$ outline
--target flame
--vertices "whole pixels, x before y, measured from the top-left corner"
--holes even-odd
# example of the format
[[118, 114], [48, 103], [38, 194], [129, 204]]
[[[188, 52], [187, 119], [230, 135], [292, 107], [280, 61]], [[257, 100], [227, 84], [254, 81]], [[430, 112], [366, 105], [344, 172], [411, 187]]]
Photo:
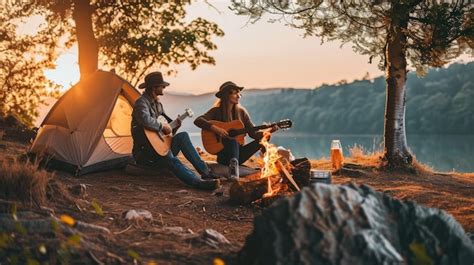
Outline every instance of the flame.
[[271, 135], [270, 129], [263, 131], [264, 135], [260, 142], [264, 146], [266, 150], [265, 154], [263, 159], [264, 165], [261, 171], [261, 178], [268, 177], [268, 192], [263, 195], [263, 197], [268, 197], [278, 192], [278, 189], [273, 190], [271, 180], [272, 176], [279, 175], [279, 171], [277, 167], [275, 162], [280, 158], [277, 147], [268, 141]]

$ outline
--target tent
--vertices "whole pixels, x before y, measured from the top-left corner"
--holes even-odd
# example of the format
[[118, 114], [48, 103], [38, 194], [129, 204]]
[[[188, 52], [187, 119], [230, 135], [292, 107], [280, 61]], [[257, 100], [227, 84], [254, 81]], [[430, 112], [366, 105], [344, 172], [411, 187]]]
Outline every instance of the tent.
[[99, 70], [84, 80], [71, 87], [53, 106], [43, 121], [30, 150], [35, 156], [47, 157], [47, 166], [72, 172], [77, 175], [114, 168], [126, 164], [131, 157], [133, 143], [131, 135], [131, 119], [132, 107], [136, 99], [140, 96], [140, 92], [124, 79], [113, 73]]

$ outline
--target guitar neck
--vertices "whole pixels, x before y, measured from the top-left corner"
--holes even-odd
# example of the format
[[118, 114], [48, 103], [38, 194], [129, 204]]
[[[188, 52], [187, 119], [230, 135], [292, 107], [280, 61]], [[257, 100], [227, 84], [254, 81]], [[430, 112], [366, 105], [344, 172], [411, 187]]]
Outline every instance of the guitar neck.
[[273, 124], [266, 124], [268, 125], [253, 126], [255, 127], [248, 128], [244, 128], [236, 130], [233, 130], [232, 133], [233, 135], [237, 135], [244, 134], [248, 133], [252, 131], [256, 131], [272, 127], [275, 125]]
[[188, 115], [186, 111], [185, 113], [182, 113], [184, 114], [178, 116], [178, 118], [174, 120], [170, 123], [169, 124], [172, 129], [173, 130], [177, 128], [178, 126], [178, 120], [182, 121], [188, 117]]

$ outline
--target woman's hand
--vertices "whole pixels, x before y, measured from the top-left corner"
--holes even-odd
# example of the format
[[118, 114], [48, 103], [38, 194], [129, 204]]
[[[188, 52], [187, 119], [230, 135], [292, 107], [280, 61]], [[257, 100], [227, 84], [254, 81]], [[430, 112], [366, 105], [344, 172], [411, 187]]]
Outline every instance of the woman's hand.
[[212, 125], [210, 129], [215, 133], [220, 136], [223, 137], [228, 138], [229, 136], [228, 132], [226, 130], [214, 125]]
[[271, 127], [270, 133], [272, 133], [278, 130], [280, 128], [276, 125], [275, 125]]

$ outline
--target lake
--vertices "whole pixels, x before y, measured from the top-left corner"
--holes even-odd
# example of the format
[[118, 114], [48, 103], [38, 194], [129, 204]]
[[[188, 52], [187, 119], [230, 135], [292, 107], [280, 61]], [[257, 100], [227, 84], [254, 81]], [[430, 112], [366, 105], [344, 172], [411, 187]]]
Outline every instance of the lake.
[[[474, 135], [408, 135], [407, 139], [409, 147], [416, 156], [417, 160], [431, 167], [436, 171], [443, 171], [474, 172]], [[380, 135], [297, 135], [286, 132], [277, 132], [272, 137], [271, 142], [278, 146], [283, 146], [291, 150], [295, 157], [307, 157], [311, 159], [317, 159], [323, 157], [329, 157], [330, 146], [332, 139], [339, 139], [342, 143], [344, 155], [349, 155], [349, 148], [356, 144], [362, 146], [366, 151], [370, 152], [383, 149], [383, 137]], [[191, 139], [196, 146], [202, 146], [202, 144], [199, 133], [191, 133]]]

